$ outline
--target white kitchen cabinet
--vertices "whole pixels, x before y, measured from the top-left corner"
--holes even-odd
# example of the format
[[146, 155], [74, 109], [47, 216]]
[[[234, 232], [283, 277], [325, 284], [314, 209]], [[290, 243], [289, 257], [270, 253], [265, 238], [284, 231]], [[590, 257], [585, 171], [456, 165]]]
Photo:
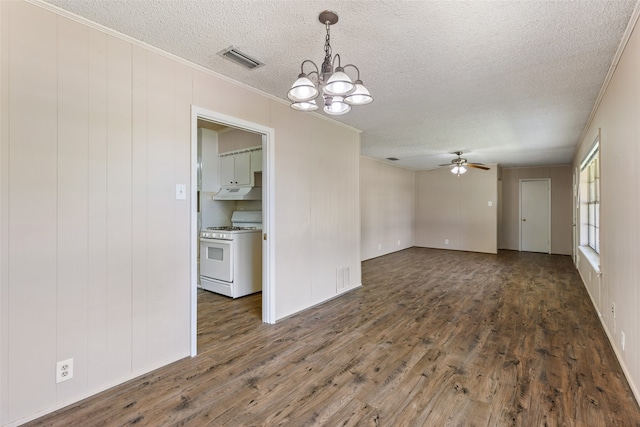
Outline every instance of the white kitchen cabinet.
[[252, 174], [253, 173], [258, 172], [262, 172], [262, 150], [251, 151], [251, 165], [250, 165]]
[[220, 158], [220, 183], [222, 187], [232, 187], [251, 186], [252, 184], [253, 173], [251, 167], [251, 152], [244, 152], [235, 154], [222, 156]]
[[203, 128], [198, 128], [198, 171], [197, 175], [198, 181], [198, 191], [209, 192], [218, 192], [220, 187], [219, 179], [220, 175], [218, 169], [218, 134], [211, 130]]

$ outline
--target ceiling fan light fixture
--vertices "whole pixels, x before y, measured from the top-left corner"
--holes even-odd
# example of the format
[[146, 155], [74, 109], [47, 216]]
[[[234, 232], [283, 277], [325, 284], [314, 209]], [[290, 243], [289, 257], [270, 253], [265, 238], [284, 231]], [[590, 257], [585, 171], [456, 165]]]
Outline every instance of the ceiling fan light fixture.
[[[324, 102], [323, 112], [332, 115], [340, 115], [348, 113], [352, 106], [366, 105], [372, 102], [373, 98], [368, 90], [361, 81], [358, 67], [352, 64], [341, 66], [340, 54], [333, 55], [330, 43], [330, 26], [338, 23], [338, 15], [334, 12], [325, 10], [319, 14], [318, 20], [326, 27], [325, 47], [324, 45], [325, 57], [320, 67], [311, 60], [305, 59], [301, 64], [301, 72], [286, 96], [292, 101], [291, 107], [300, 111], [313, 111], [308, 104], [322, 92]], [[345, 71], [346, 67], [354, 69], [357, 75], [355, 82]], [[311, 71], [305, 72], [305, 64], [309, 64], [306, 68], [313, 67]]]
[[457, 151], [451, 154], [457, 155], [457, 158], [454, 158], [451, 162], [447, 164], [442, 164], [438, 166], [443, 167], [449, 167], [451, 172], [459, 177], [462, 174], [466, 173], [469, 167], [484, 170], [490, 170], [490, 168], [485, 165], [481, 163], [468, 163], [466, 158], [461, 157], [462, 153], [461, 151]]

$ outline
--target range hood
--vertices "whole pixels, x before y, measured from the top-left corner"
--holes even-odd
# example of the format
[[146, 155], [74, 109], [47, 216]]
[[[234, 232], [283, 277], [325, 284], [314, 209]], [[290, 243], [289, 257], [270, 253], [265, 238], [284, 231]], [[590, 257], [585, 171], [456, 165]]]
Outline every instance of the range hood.
[[223, 188], [211, 198], [214, 200], [262, 200], [262, 187], [241, 187], [239, 188]]

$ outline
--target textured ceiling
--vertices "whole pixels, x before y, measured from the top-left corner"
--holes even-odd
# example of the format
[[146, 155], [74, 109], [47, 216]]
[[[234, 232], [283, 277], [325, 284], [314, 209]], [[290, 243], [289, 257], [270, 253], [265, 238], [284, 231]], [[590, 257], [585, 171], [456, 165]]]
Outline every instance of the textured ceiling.
[[[317, 15], [325, 9], [337, 11], [340, 21], [330, 29], [333, 53], [339, 53], [343, 62], [358, 65], [362, 79], [376, 100], [371, 104], [359, 107], [335, 119], [363, 131], [361, 153], [374, 158], [397, 157], [399, 165], [413, 169], [429, 169], [454, 157], [448, 153], [462, 149], [470, 162], [497, 163], [506, 167], [569, 164], [636, 4], [636, 0], [590, 1], [320, 1], [112, 0], [48, 0], [52, 4], [285, 100], [303, 59], [322, 62], [325, 30]], [[231, 45], [267, 64], [260, 68], [248, 71], [216, 54]]]

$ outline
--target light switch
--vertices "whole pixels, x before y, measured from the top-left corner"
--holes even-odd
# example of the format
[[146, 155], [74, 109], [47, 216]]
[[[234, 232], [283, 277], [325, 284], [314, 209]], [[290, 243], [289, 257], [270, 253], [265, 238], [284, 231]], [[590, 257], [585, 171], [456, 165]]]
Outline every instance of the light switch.
[[176, 184], [176, 200], [185, 200], [186, 198], [186, 185], [182, 184]]
[[488, 206], [491, 207], [493, 206], [493, 202], [492, 201], [488, 201]]

